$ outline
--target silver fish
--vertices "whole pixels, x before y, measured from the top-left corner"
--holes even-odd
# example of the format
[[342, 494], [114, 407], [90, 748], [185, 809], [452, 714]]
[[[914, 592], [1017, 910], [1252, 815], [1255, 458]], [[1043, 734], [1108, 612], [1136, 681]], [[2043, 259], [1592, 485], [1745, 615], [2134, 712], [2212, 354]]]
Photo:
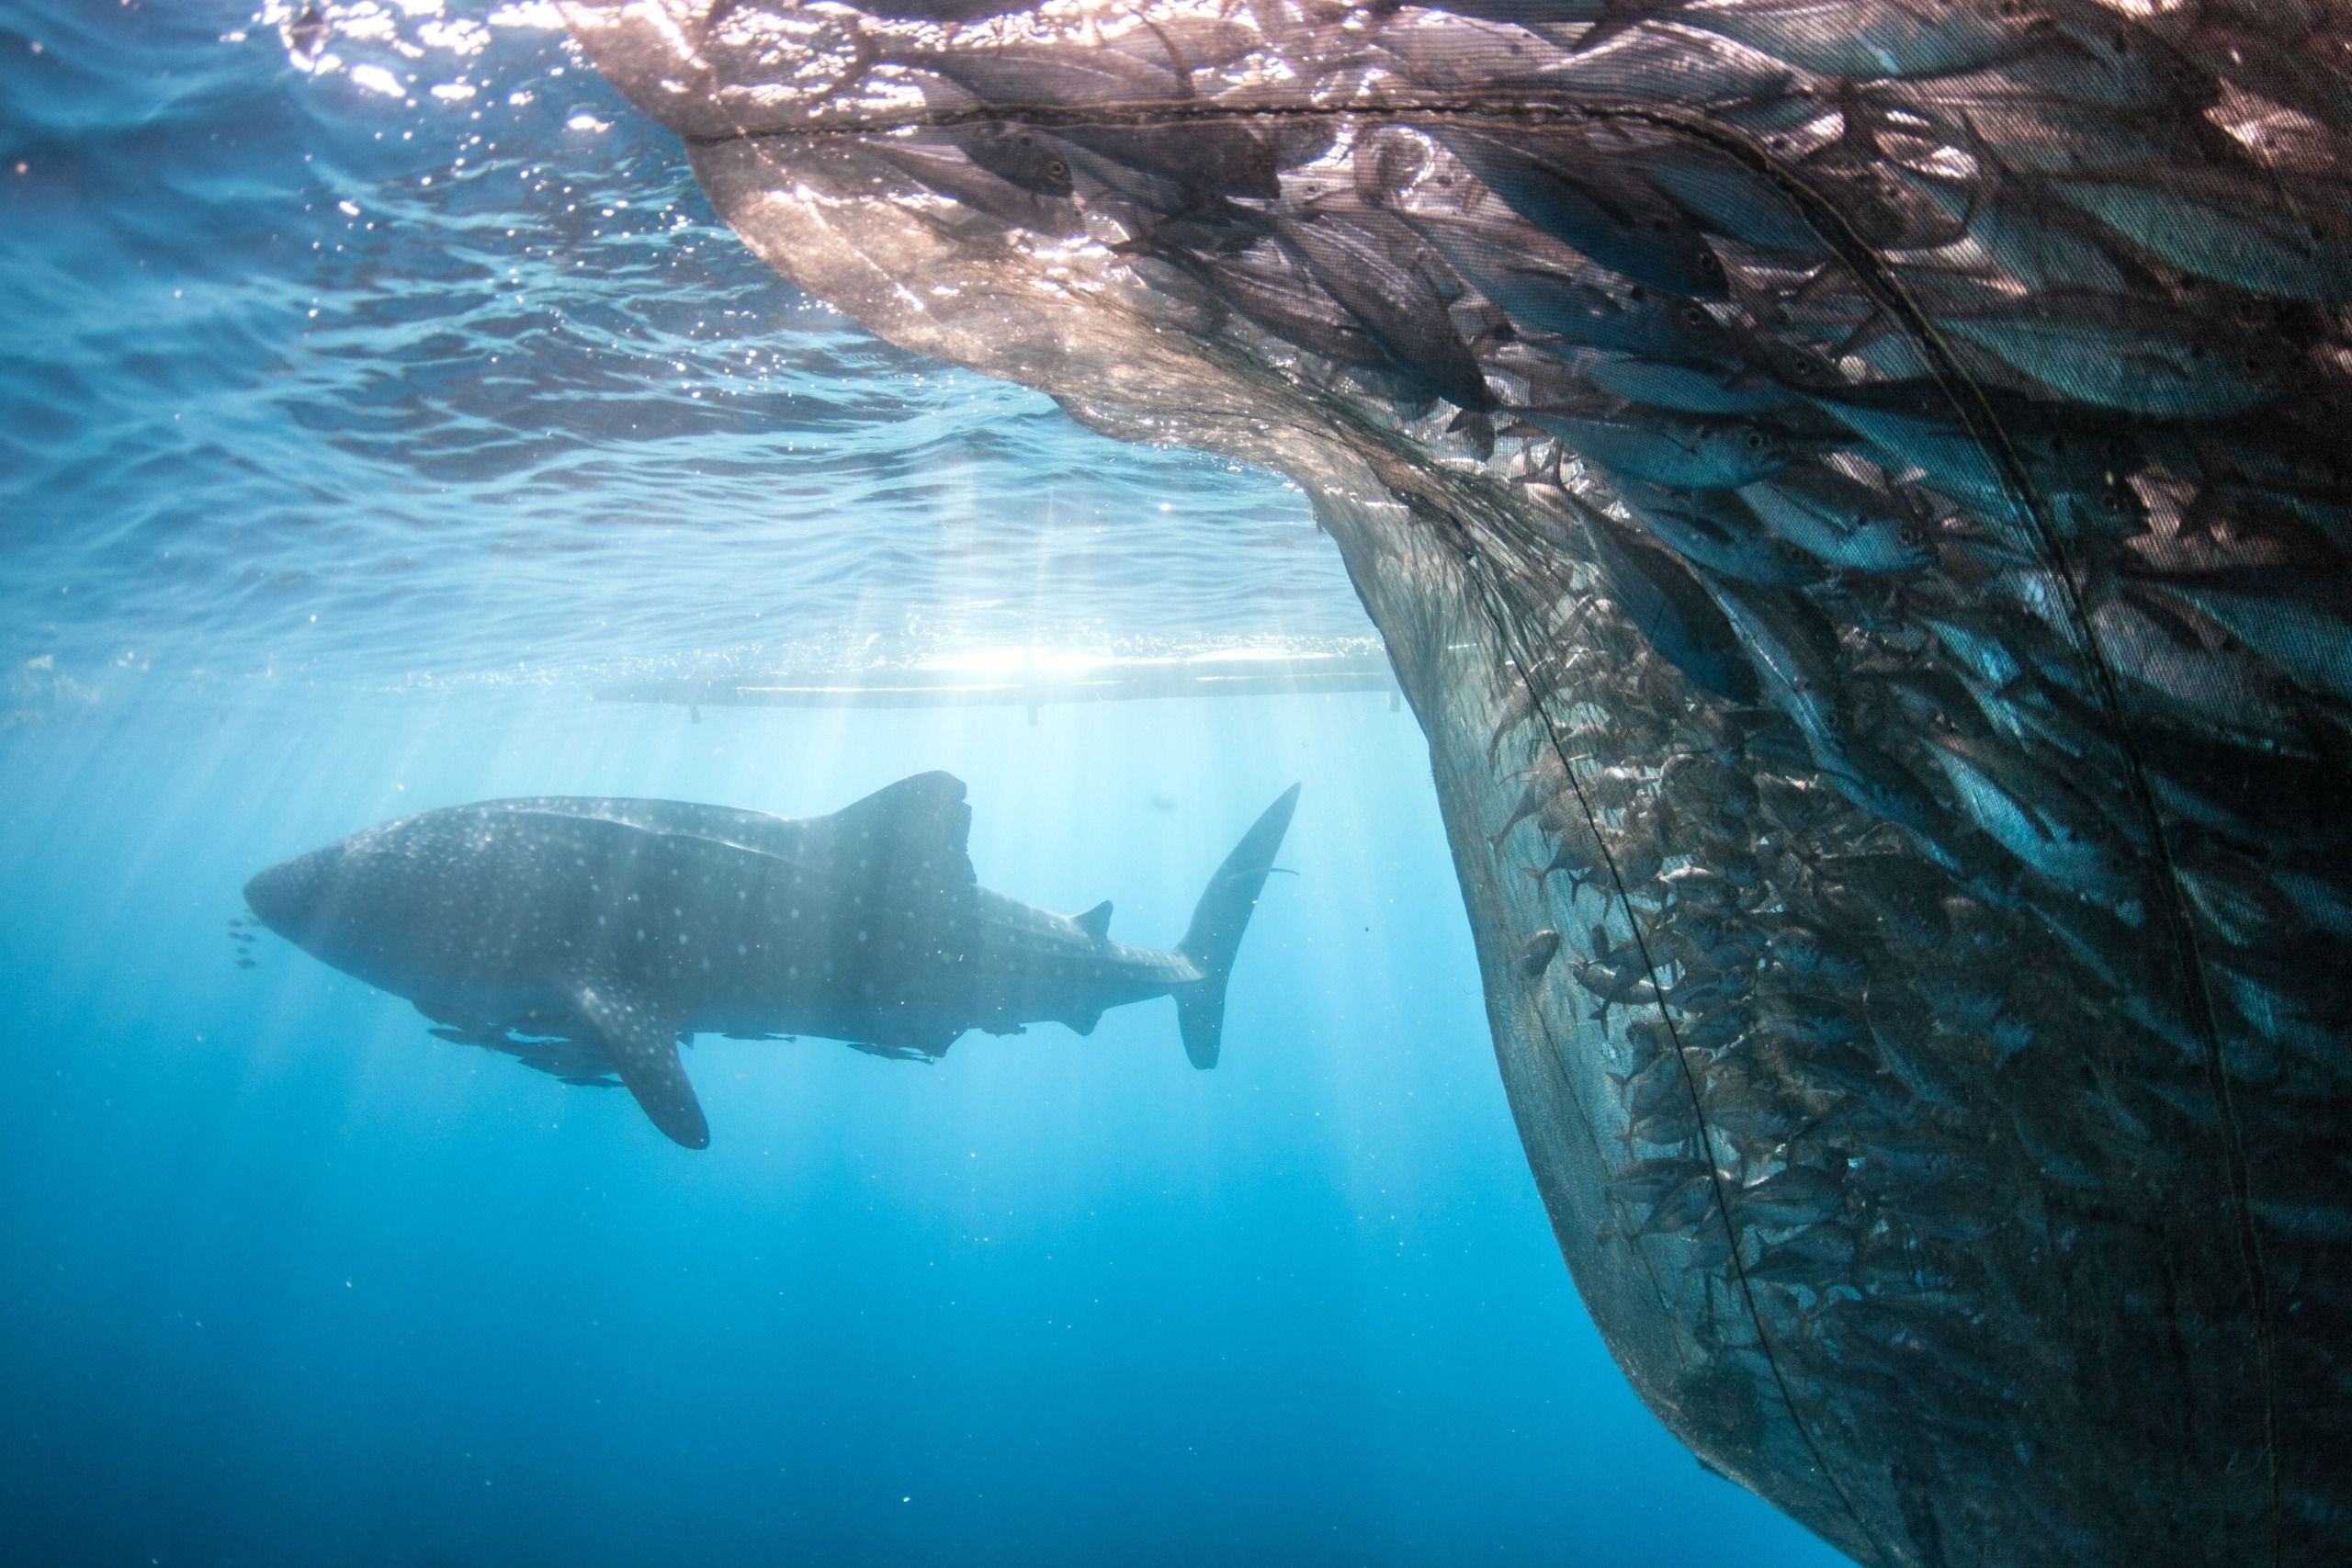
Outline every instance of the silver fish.
[[2336, 574], [2253, 569], [2191, 579], [2165, 579], [2151, 585], [2195, 607], [2298, 684], [2322, 694], [2352, 703], [2352, 600], [2347, 600], [2344, 580]]
[[1425, 273], [1396, 259], [1400, 243], [1418, 244], [1403, 223], [1378, 211], [1365, 211], [1345, 218], [1324, 212], [1306, 221], [1276, 220], [1276, 231], [1284, 245], [1300, 256], [1325, 290], [1340, 301], [1401, 372], [1460, 408], [1476, 411], [1495, 406], [1475, 356], [1453, 324], [1445, 301]]
[[1780, 472], [1797, 458], [1796, 443], [1771, 427], [1751, 420], [1711, 418], [1630, 407], [1605, 419], [1532, 409], [1519, 411], [1522, 418], [1561, 439], [1572, 450], [1609, 469], [1656, 484], [1700, 490], [1733, 490]]
[[1630, 515], [1658, 542], [1713, 574], [1769, 586], [1800, 586], [1820, 581], [1826, 568], [1776, 538], [1736, 491], [1671, 490], [1620, 476], [1615, 487]]
[[2032, 44], [2041, 18], [2027, 7], [2007, 14], [1991, 7], [1916, 6], [1898, 0], [1762, 0], [1758, 3], [1687, 6], [1674, 15], [1681, 24], [1714, 32], [1814, 73], [1856, 78], [1946, 76], [2013, 59]]
[[2284, 360], [2230, 328], [2144, 298], [2052, 289], [2007, 310], [1939, 312], [1938, 326], [1986, 350], [2055, 391], [2098, 407], [2153, 417], [2227, 417], [2264, 408], [2284, 394], [2290, 382]]
[[2118, 842], [2105, 817], [2062, 781], [2008, 749], [1971, 742], [1955, 736], [1932, 737], [1934, 760], [1945, 773], [1963, 811], [1991, 838], [2029, 866], [2057, 884], [2120, 911], [2137, 903], [2140, 880], [2131, 873], [2127, 848]]
[[1743, 487], [1738, 493], [1777, 536], [1830, 566], [1845, 570], [1886, 573], [1916, 572], [1934, 564], [1936, 558], [1916, 513], [1889, 496], [1820, 463], [1794, 466], [1770, 479]]
[[1432, 134], [1505, 204], [1520, 216], [1602, 265], [1636, 283], [1690, 299], [1724, 299], [1728, 291], [1725, 273], [1700, 227], [1679, 208], [1636, 173], [1598, 158], [1586, 138], [1552, 132], [1499, 137], [1464, 128], [1443, 127]]
[[2247, 171], [2167, 164], [2160, 168], [2052, 180], [2055, 192], [2177, 267], [2254, 292], [2336, 306], [2352, 303], [2352, 196], [2333, 180], [2303, 178], [2289, 183]]

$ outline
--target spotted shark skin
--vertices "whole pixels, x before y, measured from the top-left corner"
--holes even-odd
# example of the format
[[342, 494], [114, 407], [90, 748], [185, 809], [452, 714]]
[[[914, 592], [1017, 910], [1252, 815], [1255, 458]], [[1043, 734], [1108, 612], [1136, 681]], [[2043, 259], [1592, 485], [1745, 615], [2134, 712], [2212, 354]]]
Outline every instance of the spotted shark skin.
[[[1110, 942], [1108, 902], [1072, 919], [979, 887], [967, 849], [970, 815], [963, 782], [938, 771], [903, 779], [828, 817], [789, 819], [720, 807], [649, 800], [538, 796], [455, 807], [390, 821], [266, 869], [245, 885], [245, 898], [261, 922], [327, 964], [411, 1001], [450, 1037], [495, 1043], [516, 1036], [565, 1041], [601, 1054], [662, 1133], [689, 1149], [707, 1147], [710, 1132], [676, 1045], [697, 1032], [822, 1035], [888, 1056], [934, 1059], [971, 1028], [1005, 1035], [1045, 1021], [1089, 1033], [1106, 1009], [1172, 995], [1189, 1056], [1205, 1069], [1218, 1057], [1226, 976], [1297, 800], [1295, 785], [1268, 809], [1214, 877], [1183, 942], [1168, 951]], [[576, 1051], [565, 1077], [582, 1082]]]

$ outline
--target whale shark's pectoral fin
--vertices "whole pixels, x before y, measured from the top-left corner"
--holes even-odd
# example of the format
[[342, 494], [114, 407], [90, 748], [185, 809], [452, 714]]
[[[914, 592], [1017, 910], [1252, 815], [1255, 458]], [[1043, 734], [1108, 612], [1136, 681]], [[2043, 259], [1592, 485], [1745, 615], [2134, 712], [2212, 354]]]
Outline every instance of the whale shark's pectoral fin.
[[625, 1085], [657, 1128], [677, 1144], [691, 1149], [706, 1148], [710, 1141], [707, 1122], [679, 1055], [675, 1038], [680, 1020], [674, 1011], [627, 984], [599, 979], [575, 982], [566, 988], [579, 1019], [588, 1026]]

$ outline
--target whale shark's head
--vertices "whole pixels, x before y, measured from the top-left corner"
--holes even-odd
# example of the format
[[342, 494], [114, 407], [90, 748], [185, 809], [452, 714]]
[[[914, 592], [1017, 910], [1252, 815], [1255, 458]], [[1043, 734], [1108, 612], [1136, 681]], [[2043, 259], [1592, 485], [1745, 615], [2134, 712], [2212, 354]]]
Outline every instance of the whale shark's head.
[[485, 848], [481, 813], [429, 814], [374, 827], [269, 866], [246, 882], [243, 894], [257, 921], [314, 957], [380, 988], [409, 997], [415, 987], [451, 982], [452, 971], [503, 964], [518, 928], [528, 928], [531, 883]]
[[338, 867], [344, 856], [343, 845], [336, 844], [288, 859], [257, 873], [244, 885], [243, 897], [255, 916], [273, 931], [300, 946], [311, 947], [333, 902]]

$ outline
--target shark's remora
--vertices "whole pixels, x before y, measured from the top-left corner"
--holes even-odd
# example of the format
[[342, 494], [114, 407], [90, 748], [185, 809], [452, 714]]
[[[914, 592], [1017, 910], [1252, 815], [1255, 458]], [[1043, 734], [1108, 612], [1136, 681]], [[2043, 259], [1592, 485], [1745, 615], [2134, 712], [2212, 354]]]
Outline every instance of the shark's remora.
[[1212, 1067], [1219, 1055], [1226, 986], [1239, 942], [1296, 805], [1295, 784], [1265, 811], [1218, 868], [1173, 951], [1124, 946], [1107, 939], [1111, 903], [1070, 918], [980, 888], [967, 850], [970, 814], [961, 780], [934, 771], [901, 780], [828, 817], [792, 819], [718, 807], [666, 801], [565, 797], [512, 799], [445, 808], [385, 823], [258, 873], [243, 891], [259, 919], [322, 961], [414, 1003], [448, 1037], [494, 1046], [578, 1083], [616, 1073], [657, 1127], [685, 1147], [707, 1147], [709, 1130], [676, 1045], [695, 1032], [809, 1034], [839, 1039], [886, 1055], [935, 1058], [969, 1028], [1007, 1034], [1048, 1021], [1087, 1034], [1108, 1007], [1173, 996], [1183, 1045], [1194, 1066]]

